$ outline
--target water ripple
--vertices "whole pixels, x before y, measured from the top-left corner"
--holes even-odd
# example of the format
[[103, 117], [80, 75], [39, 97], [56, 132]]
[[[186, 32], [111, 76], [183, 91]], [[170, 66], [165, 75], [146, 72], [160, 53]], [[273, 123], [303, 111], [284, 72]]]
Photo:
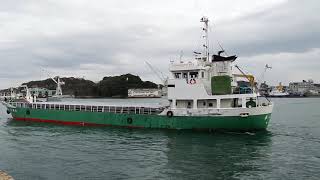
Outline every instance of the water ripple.
[[36, 123], [16, 122], [9, 119], [2, 106], [0, 106], [0, 169], [6, 170], [17, 179], [131, 179], [261, 179], [317, 179], [320, 175], [320, 130], [319, 117], [317, 108], [320, 104], [319, 100], [311, 99], [286, 99], [282, 102], [276, 99], [276, 107], [268, 131], [250, 133], [252, 132], [236, 133], [231, 132], [217, 133], [208, 133], [185, 131], [138, 129], [134, 130], [122, 128], [78, 127]]

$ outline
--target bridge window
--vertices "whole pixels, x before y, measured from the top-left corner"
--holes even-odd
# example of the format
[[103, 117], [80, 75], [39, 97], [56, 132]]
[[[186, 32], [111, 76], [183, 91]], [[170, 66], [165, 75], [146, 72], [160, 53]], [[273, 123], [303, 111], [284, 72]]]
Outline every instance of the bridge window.
[[190, 72], [190, 77], [193, 78], [197, 78], [198, 76], [198, 72]]
[[180, 79], [181, 77], [181, 73], [174, 73], [174, 75], [176, 79]]
[[183, 78], [187, 79], [188, 77], [188, 73], [183, 73]]

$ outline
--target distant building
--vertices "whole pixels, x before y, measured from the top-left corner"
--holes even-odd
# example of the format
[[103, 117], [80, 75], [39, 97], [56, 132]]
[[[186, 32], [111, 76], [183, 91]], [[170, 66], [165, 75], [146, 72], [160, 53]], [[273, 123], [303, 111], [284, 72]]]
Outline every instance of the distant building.
[[48, 97], [46, 96], [50, 97], [54, 95], [56, 91], [55, 90], [51, 90], [44, 88], [29, 88], [30, 93], [38, 97]]
[[128, 89], [128, 97], [131, 98], [157, 98], [161, 97], [161, 90], [159, 89]]
[[295, 95], [304, 95], [308, 94], [313, 95], [318, 95], [320, 92], [320, 84], [314, 84], [313, 80], [309, 80], [307, 81], [303, 80], [302, 82], [293, 82], [289, 83], [289, 90], [290, 94]]
[[15, 97], [17, 93], [17, 89], [15, 88], [8, 88], [10, 89], [6, 89], [0, 90], [0, 100], [2, 100], [6, 98], [13, 98]]

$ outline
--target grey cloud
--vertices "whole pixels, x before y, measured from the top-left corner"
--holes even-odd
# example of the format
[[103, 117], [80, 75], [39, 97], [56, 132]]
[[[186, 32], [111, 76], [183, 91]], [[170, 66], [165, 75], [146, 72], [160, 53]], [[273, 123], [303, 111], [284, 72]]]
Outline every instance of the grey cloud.
[[290, 1], [277, 7], [259, 12], [235, 19], [232, 21], [227, 21], [217, 26], [217, 34], [222, 36], [219, 38], [227, 48], [243, 56], [250, 56], [259, 54], [263, 54], [285, 52], [302, 52], [307, 51], [313, 48], [320, 48], [320, 23], [319, 25], [320, 19], [317, 9], [315, 7], [319, 6], [319, 2], [311, 0], [312, 1]]
[[[184, 59], [190, 59], [194, 50], [201, 51], [202, 39], [200, 33], [200, 22], [192, 20], [199, 19], [202, 14], [193, 12], [187, 15], [177, 15], [173, 8], [166, 11], [158, 11], [154, 14], [150, 14], [151, 8], [145, 15], [143, 9], [144, 3], [130, 10], [130, 2], [126, 6], [129, 10], [109, 6], [103, 6], [97, 13], [94, 9], [99, 6], [94, 6], [86, 9], [77, 5], [81, 2], [73, 1], [68, 3], [64, 1], [24, 1], [12, 0], [3, 2], [0, 8], [1, 27], [10, 29], [4, 29], [0, 35], [0, 75], [1, 81], [10, 81], [3, 78], [12, 79], [23, 81], [27, 78], [31, 80], [38, 77], [41, 72], [40, 68], [46, 68], [53, 71], [57, 74], [84, 75], [89, 78], [99, 79], [103, 76], [125, 73], [133, 73], [156, 81], [155, 75], [145, 66], [144, 61], [148, 61], [163, 72], [168, 73], [169, 60], [179, 59], [179, 51], [183, 50]], [[210, 39], [213, 44], [214, 51], [218, 51], [217, 38], [221, 42], [229, 54], [238, 54], [240, 63], [250, 63], [248, 67], [254, 64], [260, 67], [266, 63], [274, 63], [276, 69], [287, 68], [282, 64], [274, 62], [281, 60], [276, 56], [281, 53], [306, 54], [301, 57], [301, 61], [308, 61], [318, 68], [317, 61], [308, 60], [310, 50], [320, 48], [320, 28], [318, 12], [319, 2], [312, 0], [310, 1], [290, 1], [256, 11], [234, 18], [227, 16], [230, 14], [221, 14], [219, 21], [214, 22], [214, 17], [209, 17], [214, 23]], [[302, 68], [302, 75], [311, 68], [308, 66], [292, 66], [291, 72]], [[291, 62], [295, 65], [302, 65], [297, 60], [290, 61], [287, 56], [280, 56], [284, 61]], [[179, 17], [191, 18], [179, 21]], [[6, 41], [6, 37], [3, 33], [11, 36]], [[157, 3], [150, 7], [157, 8]], [[210, 11], [210, 15], [214, 16], [214, 12]], [[207, 1], [208, 7], [212, 1]], [[162, 24], [167, 20], [168, 24]], [[265, 59], [263, 55], [269, 55]], [[144, 17], [148, 15], [153, 17]]]
[[[150, 74], [143, 61], [150, 60], [160, 59], [161, 63], [167, 65], [167, 45], [157, 45], [153, 42], [158, 36], [151, 32], [150, 29], [157, 29], [157, 27], [138, 25], [122, 29], [108, 30], [98, 32], [86, 33], [80, 33], [70, 36], [61, 36], [52, 38], [50, 37], [38, 36], [30, 38], [21, 39], [14, 43], [19, 44], [8, 49], [2, 50], [0, 54], [0, 59], [7, 59], [8, 62], [15, 64], [13, 69], [5, 73], [1, 74], [1, 77], [16, 78], [40, 76], [42, 68], [52, 70], [57, 73], [67, 71], [75, 71], [75, 75], [77, 70], [90, 71], [88, 68], [97, 69], [101, 66], [108, 65], [107, 70], [104, 75], [111, 75], [114, 73], [125, 73], [130, 72], [136, 74], [136, 72], [144, 73], [141, 75], [146, 75]], [[82, 64], [92, 64], [97, 67], [92, 66], [83, 68]], [[129, 55], [128, 64], [121, 64]], [[14, 69], [23, 69], [25, 70], [17, 73]], [[0, 65], [4, 69], [5, 67]]]

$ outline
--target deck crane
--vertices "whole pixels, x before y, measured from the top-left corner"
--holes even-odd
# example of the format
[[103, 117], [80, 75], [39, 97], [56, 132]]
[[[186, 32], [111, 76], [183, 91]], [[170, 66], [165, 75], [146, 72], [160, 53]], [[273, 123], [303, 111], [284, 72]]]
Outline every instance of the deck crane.
[[59, 76], [57, 76], [57, 80], [53, 79], [55, 78], [49, 77], [57, 84], [55, 96], [62, 96], [63, 95], [61, 85], [62, 85], [66, 84], [62, 81], [61, 81]]
[[[257, 86], [257, 84], [255, 84], [255, 79], [253, 75], [249, 75], [244, 73], [240, 68], [238, 65], [235, 65], [236, 68], [242, 73], [242, 77], [244, 77], [248, 79], [253, 89], [254, 87], [258, 94], [259, 88]], [[267, 64], [265, 67], [265, 72], [266, 70], [266, 69], [270, 68], [270, 69], [273, 67], [269, 67]], [[265, 98], [270, 102], [270, 101], [266, 96]]]
[[66, 83], [62, 81], [61, 81], [59, 76], [55, 77], [58, 79], [56, 81], [55, 78], [51, 77], [49, 74], [49, 72], [48, 72], [43, 69], [43, 71], [45, 71], [50, 78], [57, 84], [55, 95], [56, 96], [61, 96], [63, 95], [61, 85], [63, 85]]
[[244, 77], [249, 81], [252, 88], [255, 88], [253, 87], [257, 88], [255, 84], [255, 79], [253, 75], [249, 75], [244, 73], [237, 64], [236, 66], [235, 64], [235, 67], [242, 73], [240, 74], [234, 74], [235, 77]]
[[165, 86], [167, 86], [168, 77], [167, 77], [159, 70], [153, 67], [149, 62], [145, 61], [145, 62], [147, 65], [156, 75], [162, 82], [164, 85]]

